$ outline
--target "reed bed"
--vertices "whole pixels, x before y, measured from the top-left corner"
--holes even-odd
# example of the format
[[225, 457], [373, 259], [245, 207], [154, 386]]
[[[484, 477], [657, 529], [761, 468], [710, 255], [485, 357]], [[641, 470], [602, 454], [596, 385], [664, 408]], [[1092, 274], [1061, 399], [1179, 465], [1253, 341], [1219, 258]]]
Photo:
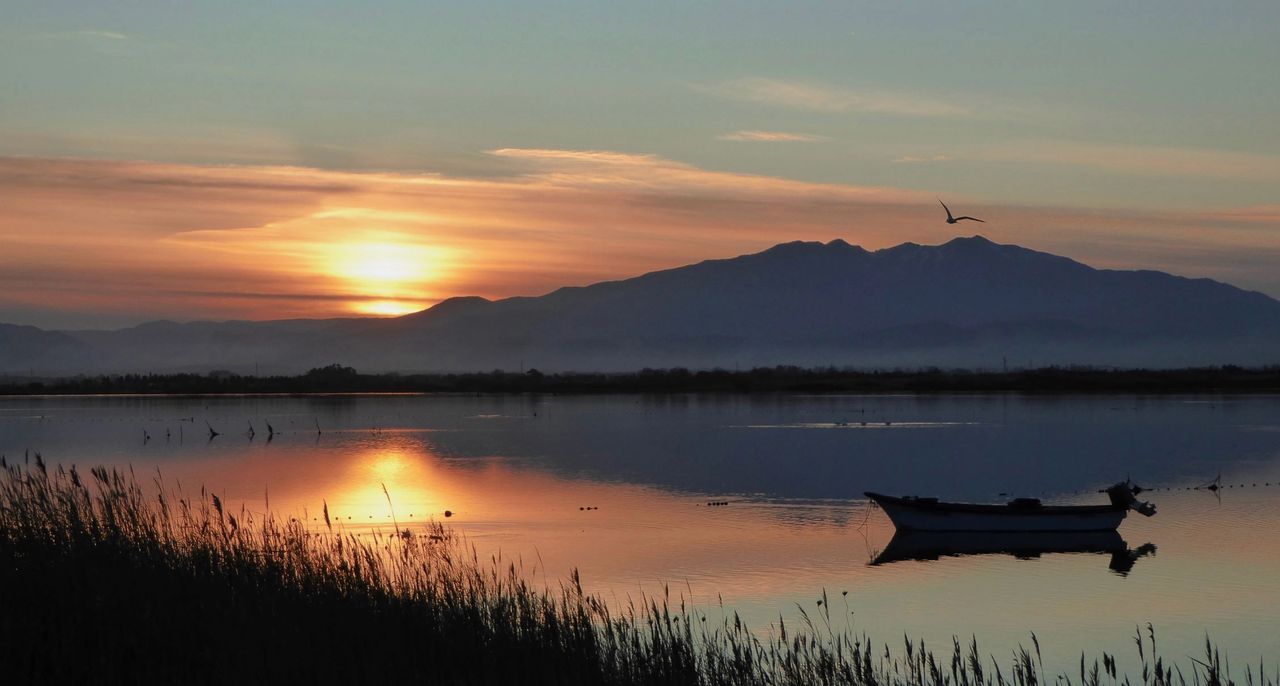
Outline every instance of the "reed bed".
[[[554, 587], [532, 585], [518, 565], [492, 558], [483, 560], [442, 526], [360, 537], [334, 526], [313, 530], [296, 520], [226, 511], [215, 494], [177, 495], [160, 483], [144, 490], [131, 473], [95, 468], [86, 476], [72, 469], [51, 468], [37, 455], [19, 465], [0, 460], [0, 671], [4, 683], [307, 683], [782, 685], [857, 684], [1019, 685], [1050, 683], [1171, 685], [1232, 683], [1227, 664], [1208, 643], [1205, 658], [1174, 667], [1157, 655], [1154, 631], [1136, 634], [1142, 674], [1119, 675], [1112, 654], [1088, 663], [1082, 656], [1077, 674], [1046, 673], [1037, 643], [1002, 660], [982, 652], [975, 641], [954, 643], [939, 655], [910, 640], [895, 650], [833, 625], [826, 597], [815, 615], [801, 611], [800, 626], [780, 625], [766, 636], [750, 631], [737, 615], [719, 608], [718, 619], [667, 595], [637, 601], [618, 611], [584, 590], [576, 574]], [[1244, 683], [1274, 686], [1280, 679], [1246, 667]]]

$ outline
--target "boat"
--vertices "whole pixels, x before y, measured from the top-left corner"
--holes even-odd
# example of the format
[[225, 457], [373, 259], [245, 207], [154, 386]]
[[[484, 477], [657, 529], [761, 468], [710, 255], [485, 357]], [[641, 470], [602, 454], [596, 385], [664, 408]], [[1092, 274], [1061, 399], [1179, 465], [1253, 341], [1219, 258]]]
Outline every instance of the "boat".
[[1121, 575], [1127, 575], [1138, 559], [1154, 553], [1157, 547], [1148, 543], [1135, 549], [1130, 547], [1116, 530], [1103, 531], [1047, 532], [963, 532], [897, 531], [884, 549], [870, 561], [870, 565], [877, 566], [906, 561], [935, 561], [945, 557], [958, 557], [980, 555], [1011, 555], [1019, 559], [1035, 559], [1045, 554], [1073, 553], [1078, 554], [1097, 554], [1110, 556], [1108, 568]]
[[1045, 505], [1035, 498], [1016, 498], [1005, 504], [980, 504], [944, 502], [935, 498], [908, 496], [896, 497], [870, 492], [864, 494], [882, 508], [899, 531], [1064, 532], [1115, 531], [1131, 509], [1149, 517], [1155, 514], [1155, 505], [1137, 501], [1135, 496], [1143, 490], [1126, 480], [1105, 489], [1111, 502], [1103, 505], [1063, 506]]

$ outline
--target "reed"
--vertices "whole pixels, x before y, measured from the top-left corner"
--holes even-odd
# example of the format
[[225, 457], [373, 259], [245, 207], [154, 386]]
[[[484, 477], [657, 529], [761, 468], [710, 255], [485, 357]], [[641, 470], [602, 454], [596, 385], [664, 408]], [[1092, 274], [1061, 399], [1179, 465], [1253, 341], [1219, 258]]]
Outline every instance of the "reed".
[[[363, 537], [328, 526], [317, 531], [291, 519], [228, 511], [216, 495], [184, 496], [158, 483], [144, 490], [132, 474], [95, 467], [86, 478], [75, 469], [51, 468], [38, 455], [18, 466], [0, 462], [0, 670], [7, 683], [221, 683], [638, 684], [946, 684], [950, 685], [1072, 683], [1091, 685], [1138, 681], [1118, 674], [1112, 654], [1088, 664], [1082, 656], [1077, 674], [1046, 673], [1037, 642], [1003, 662], [981, 652], [975, 639], [939, 655], [908, 639], [899, 651], [834, 625], [826, 596], [814, 615], [802, 609], [800, 627], [780, 625], [766, 636], [750, 631], [736, 614], [718, 607], [719, 620], [666, 594], [614, 608], [584, 590], [576, 573], [555, 587], [535, 587], [518, 564], [480, 557], [440, 525]], [[1229, 666], [1208, 643], [1205, 658], [1177, 668], [1157, 656], [1154, 630], [1136, 634], [1144, 685], [1230, 684]], [[1260, 666], [1246, 669], [1247, 684], [1275, 684]]]

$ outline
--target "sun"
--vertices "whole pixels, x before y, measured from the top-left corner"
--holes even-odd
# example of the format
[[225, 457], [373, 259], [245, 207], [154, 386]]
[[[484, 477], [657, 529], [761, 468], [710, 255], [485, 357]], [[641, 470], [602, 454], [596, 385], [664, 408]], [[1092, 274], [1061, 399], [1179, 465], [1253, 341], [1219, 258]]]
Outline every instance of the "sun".
[[351, 281], [374, 285], [399, 284], [428, 280], [432, 267], [428, 251], [419, 246], [382, 243], [345, 245], [334, 258], [337, 274]]
[[431, 292], [439, 287], [446, 251], [411, 240], [376, 240], [343, 242], [328, 245], [324, 253], [322, 269], [342, 283], [342, 290], [352, 297], [350, 309], [361, 314], [384, 316], [396, 316], [418, 311], [437, 299]]

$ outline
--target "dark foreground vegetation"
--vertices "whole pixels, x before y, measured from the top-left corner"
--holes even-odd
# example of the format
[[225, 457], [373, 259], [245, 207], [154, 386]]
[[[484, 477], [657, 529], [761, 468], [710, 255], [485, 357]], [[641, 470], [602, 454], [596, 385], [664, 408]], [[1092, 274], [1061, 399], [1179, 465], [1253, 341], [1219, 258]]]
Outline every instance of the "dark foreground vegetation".
[[1280, 392], [1280, 366], [1253, 368], [1229, 366], [1177, 369], [1110, 369], [1086, 367], [1050, 367], [1001, 372], [933, 369], [870, 371], [836, 367], [808, 368], [785, 366], [737, 370], [646, 369], [630, 373], [543, 373], [535, 369], [521, 372], [390, 374], [366, 374], [336, 364], [295, 376], [252, 376], [223, 371], [206, 374], [133, 374], [58, 378], [0, 377], [0, 394], [183, 394], [428, 392], [481, 393], [658, 393], [705, 392], [1021, 392], [1025, 393], [1094, 392], [1182, 393], [1187, 392]]
[[[688, 608], [665, 597], [639, 601], [618, 612], [583, 591], [576, 577], [554, 588], [532, 586], [517, 567], [496, 559], [480, 561], [441, 527], [361, 537], [330, 527], [311, 532], [299, 522], [225, 511], [217, 496], [165, 493], [150, 497], [129, 477], [97, 467], [89, 473], [47, 468], [38, 455], [29, 463], [0, 467], [0, 637], [3, 683], [608, 684], [1031, 684], [1047, 683], [1115, 684], [1128, 681], [1111, 655], [1086, 661], [1070, 674], [1045, 672], [1037, 646], [1002, 659], [981, 652], [976, 643], [956, 643], [937, 656], [911, 641], [895, 652], [833, 625], [828, 603], [821, 604], [796, 627], [781, 625], [766, 636], [755, 634], [720, 608]], [[1144, 685], [1232, 683], [1215, 651], [1207, 644], [1204, 659], [1172, 667], [1155, 654], [1155, 635], [1149, 629], [1136, 635]], [[1273, 685], [1276, 680], [1248, 671], [1245, 683]]]

